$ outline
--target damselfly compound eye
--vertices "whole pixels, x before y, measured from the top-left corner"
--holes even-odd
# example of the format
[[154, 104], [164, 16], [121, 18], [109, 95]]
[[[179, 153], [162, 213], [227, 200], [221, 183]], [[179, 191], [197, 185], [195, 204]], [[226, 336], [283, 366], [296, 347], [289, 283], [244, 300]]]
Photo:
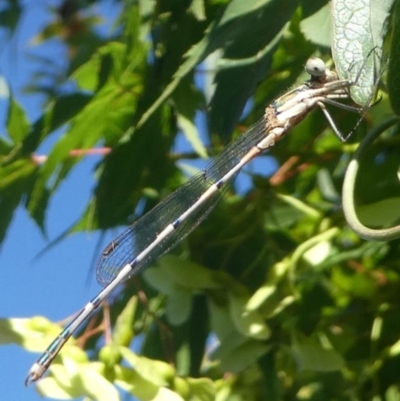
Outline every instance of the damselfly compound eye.
[[316, 77], [320, 77], [326, 74], [326, 67], [324, 61], [319, 58], [309, 58], [305, 66], [305, 68], [306, 72], [312, 76]]

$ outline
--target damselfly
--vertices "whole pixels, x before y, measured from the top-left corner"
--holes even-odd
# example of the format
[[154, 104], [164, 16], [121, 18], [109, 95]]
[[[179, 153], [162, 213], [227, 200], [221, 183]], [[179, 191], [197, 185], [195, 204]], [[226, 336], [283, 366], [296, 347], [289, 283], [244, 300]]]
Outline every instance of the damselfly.
[[25, 381], [26, 385], [41, 378], [65, 343], [88, 317], [114, 289], [117, 285], [143, 270], [188, 235], [209, 213], [220, 198], [223, 187], [236, 176], [240, 169], [283, 137], [291, 128], [297, 124], [313, 109], [319, 106], [327, 117], [336, 134], [343, 140], [324, 105], [331, 104], [347, 109], [352, 108], [337, 101], [349, 97], [349, 88], [355, 83], [350, 80], [340, 80], [335, 73], [327, 69], [323, 61], [319, 59], [309, 59], [306, 65], [306, 70], [311, 76], [310, 80], [280, 97], [266, 108], [264, 116], [244, 134], [238, 139], [230, 144], [202, 171], [188, 181], [141, 218], [107, 246], [98, 259], [96, 269], [97, 280], [105, 288], [88, 303], [50, 345], [31, 368]]

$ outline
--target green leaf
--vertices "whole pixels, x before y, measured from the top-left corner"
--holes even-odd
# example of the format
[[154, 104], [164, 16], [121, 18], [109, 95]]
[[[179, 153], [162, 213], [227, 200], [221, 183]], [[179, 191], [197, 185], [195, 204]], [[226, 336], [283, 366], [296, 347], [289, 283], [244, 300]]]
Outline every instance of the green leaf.
[[193, 0], [191, 5], [190, 6], [190, 10], [195, 16], [198, 20], [206, 20], [204, 0]]
[[33, 212], [37, 209], [44, 192], [49, 181], [55, 174], [54, 183], [52, 190], [55, 190], [58, 186], [66, 177], [68, 173], [80, 160], [80, 158], [71, 156], [71, 152], [76, 149], [82, 150], [89, 149], [95, 146], [107, 131], [116, 130], [120, 135], [126, 123], [131, 110], [132, 102], [132, 98], [130, 94], [120, 94], [117, 87], [111, 87], [98, 94], [73, 121], [70, 128], [53, 147], [46, 161], [40, 171], [40, 177], [37, 181], [29, 203], [29, 209]]
[[212, 355], [212, 360], [220, 360], [220, 368], [227, 371], [235, 372], [239, 372], [247, 368], [257, 361], [263, 355], [270, 350], [271, 346], [259, 341], [250, 340], [238, 335], [237, 333], [232, 333], [231, 336], [224, 339]]
[[399, 389], [395, 386], [390, 386], [387, 390], [385, 394], [385, 400], [388, 401], [395, 401], [399, 399], [400, 399], [400, 393]]
[[208, 305], [210, 312], [211, 327], [213, 332], [214, 332], [221, 342], [223, 342], [233, 333], [237, 333], [235, 326], [231, 318], [230, 312], [227, 305], [223, 305], [213, 302], [209, 299]]
[[172, 281], [177, 285], [188, 290], [202, 290], [215, 288], [219, 288], [220, 286], [215, 279], [212, 271], [194, 263], [172, 255], [165, 255], [158, 263], [160, 267], [169, 278]]
[[136, 355], [133, 351], [125, 347], [120, 347], [120, 353], [131, 367], [135, 369], [138, 374], [144, 379], [152, 383], [157, 386], [166, 386], [168, 382], [174, 375], [174, 369], [168, 364], [164, 362], [152, 360], [148, 358], [141, 356]]
[[374, 227], [385, 228], [393, 226], [399, 221], [400, 217], [400, 197], [392, 197], [370, 204], [361, 206], [357, 209], [357, 213], [361, 221], [366, 225], [370, 227]]
[[[214, 79], [216, 87], [210, 102], [211, 107], [209, 121], [211, 133], [216, 133], [226, 142], [229, 138], [242, 113], [246, 103], [253, 94], [259, 82], [264, 78], [271, 65], [273, 53], [288, 27], [288, 23], [297, 6], [297, 2], [289, 0], [266, 0], [260, 1], [256, 0], [246, 1], [234, 0], [229, 3], [221, 19], [210, 32], [209, 41], [209, 49], [222, 48], [223, 52], [221, 60], [217, 61], [217, 73]], [[265, 24], [266, 19], [269, 23]], [[272, 14], [273, 18], [269, 18]]]
[[91, 95], [79, 93], [72, 93], [74, 94], [63, 95], [59, 97], [48, 106], [43, 114], [32, 126], [29, 134], [25, 139], [23, 143], [22, 154], [30, 156], [47, 137], [78, 114], [87, 104], [92, 99]]
[[264, 340], [270, 337], [270, 331], [262, 315], [257, 312], [259, 311], [250, 310], [246, 309], [246, 304], [248, 303], [248, 299], [244, 297], [240, 297], [230, 294], [229, 299], [229, 303], [231, 315], [233, 321], [238, 331], [245, 336], [250, 337], [261, 340]]
[[[24, 198], [31, 189], [33, 181], [36, 178], [37, 168], [31, 160], [21, 159], [13, 163], [0, 166], [0, 208], [1, 212], [0, 227], [0, 242], [2, 242], [6, 234], [7, 230], [16, 210]], [[38, 221], [40, 221], [40, 215], [38, 215]]]
[[166, 311], [166, 315], [170, 323], [174, 325], [178, 325], [182, 324], [187, 321], [190, 315], [191, 310], [192, 306], [192, 294], [188, 291], [178, 287], [175, 292], [169, 295], [167, 300]]
[[211, 379], [207, 378], [188, 378], [187, 381], [190, 387], [191, 393], [191, 400], [196, 401], [214, 401], [216, 398], [216, 385]]
[[8, 29], [12, 34], [16, 30], [20, 21], [21, 17], [23, 13], [23, 8], [18, 1], [8, 1], [8, 4], [4, 5], [4, 3], [0, 13], [0, 25]]
[[82, 394], [94, 400], [101, 401], [119, 401], [120, 397], [117, 390], [114, 385], [104, 378], [104, 376], [100, 373], [91, 368], [89, 365], [87, 365], [81, 369], [79, 378], [80, 386], [74, 382], [74, 388], [75, 392], [81, 385], [82, 389]]
[[304, 19], [300, 23], [300, 28], [305, 37], [309, 40], [318, 45], [327, 47], [331, 47], [331, 15], [330, 17], [331, 10], [331, 6], [329, 3], [322, 7], [316, 12]]
[[[61, 397], [66, 394], [65, 398], [76, 398], [84, 396], [88, 397], [93, 400], [99, 401], [112, 400], [119, 401], [119, 395], [117, 389], [102, 375], [102, 364], [96, 363], [91, 363], [81, 358], [75, 353], [68, 354], [64, 352], [62, 358], [64, 363], [60, 364], [55, 364], [51, 366], [52, 377], [47, 377], [39, 382], [37, 386], [39, 392], [42, 396], [54, 398]], [[84, 354], [79, 348], [79, 352]]]
[[65, 389], [58, 384], [57, 380], [53, 377], [45, 377], [37, 386], [37, 390], [41, 396], [46, 397], [51, 397], [55, 399], [69, 399], [78, 397], [78, 393], [75, 397], [71, 395], [70, 389]]
[[195, 119], [196, 111], [199, 110], [203, 103], [199, 91], [194, 88], [187, 79], [182, 81], [174, 93], [173, 98], [177, 111], [178, 124], [187, 139], [191, 144], [194, 150], [198, 153], [200, 157], [205, 158], [207, 157], [207, 152], [200, 137], [200, 134], [195, 124]]
[[23, 109], [18, 103], [12, 95], [10, 98], [7, 119], [6, 123], [7, 127], [7, 131], [14, 144], [19, 144], [26, 136], [29, 133], [30, 125], [29, 121]]
[[9, 319], [0, 319], [0, 343], [5, 344], [13, 343], [22, 346], [27, 349], [33, 351], [41, 351], [48, 346], [48, 345], [61, 330], [60, 326], [53, 323], [42, 317], [37, 317], [30, 319], [23, 319], [19, 318]]
[[[131, 217], [137, 203], [141, 200], [144, 204], [144, 212], [155, 204], [157, 199], [144, 196], [144, 189], [148, 187], [155, 191], [162, 189], [167, 193], [166, 180], [171, 180], [170, 185], [177, 185], [173, 181], [177, 170], [168, 153], [176, 133], [171, 134], [169, 130], [169, 115], [158, 113], [150, 121], [139, 129], [135, 129], [132, 134], [123, 138], [120, 142], [105, 159], [101, 169], [101, 174], [95, 192], [95, 210], [92, 216], [98, 219], [98, 228], [105, 228], [114, 227], [119, 224], [126, 223], [127, 219]], [[118, 208], [110, 208], [110, 199], [118, 198], [121, 202]], [[128, 101], [126, 112], [127, 124], [129, 119]], [[120, 174], [119, 171], [125, 171], [125, 174]]]
[[357, 297], [367, 299], [374, 296], [378, 291], [377, 284], [371, 276], [366, 274], [360, 275], [353, 275], [339, 269], [334, 269], [331, 279], [333, 284], [335, 284], [338, 289], [342, 289], [344, 291], [348, 294], [352, 294]]
[[172, 255], [165, 255], [158, 263], [161, 268], [150, 268], [145, 271], [144, 275], [150, 285], [168, 297], [167, 301], [166, 310], [168, 320], [171, 324], [178, 325], [188, 320], [191, 311], [193, 292], [196, 290], [204, 290], [214, 288], [219, 288], [219, 286], [213, 278], [212, 272], [198, 265], [181, 259]]
[[376, 89], [377, 81], [380, 75], [383, 41], [387, 31], [388, 13], [394, 0], [387, 0], [375, 2], [368, 0], [332, 0], [332, 6], [333, 56], [340, 79], [348, 79], [357, 80], [356, 85], [349, 90], [354, 101], [362, 106], [369, 105]]
[[150, 380], [146, 380], [136, 371], [120, 366], [117, 370], [117, 375], [116, 384], [127, 392], [131, 394], [137, 399], [143, 401], [161, 401], [165, 400], [176, 401], [183, 401], [182, 397], [167, 388], [156, 385]]
[[296, 301], [295, 295], [290, 292], [291, 288], [286, 288], [286, 280], [290, 272], [291, 262], [285, 259], [285, 260], [274, 265], [268, 275], [268, 280], [256, 290], [247, 302], [246, 309], [253, 311], [257, 310], [264, 318], [270, 318], [279, 313], [287, 307]]
[[[175, 90], [187, 74], [192, 71], [194, 67], [219, 48], [223, 48], [225, 52], [224, 57], [233, 60], [229, 69], [220, 72], [216, 78], [218, 84], [217, 88], [218, 92], [214, 94], [211, 104], [211, 132], [217, 132], [225, 138], [231, 134], [234, 125], [241, 114], [246, 101], [253, 92], [256, 85], [265, 74], [266, 69], [270, 63], [272, 53], [283, 34], [287, 23], [295, 9], [297, 3], [290, 0], [251, 0], [244, 2], [240, 0], [234, 0], [229, 2], [221, 18], [214, 24], [209, 27], [204, 38], [200, 41], [187, 52], [186, 58], [174, 75], [173, 79], [160, 96], [143, 115], [138, 124], [139, 128], [154, 112]], [[274, 16], [267, 25], [263, 22], [271, 15]], [[218, 88], [224, 88], [222, 94]]]
[[[134, 73], [129, 73], [126, 70], [125, 60], [127, 49], [126, 45], [118, 42], [111, 42], [98, 49], [98, 51], [85, 63], [81, 66], [72, 74], [71, 78], [75, 79], [80, 88], [85, 90], [92, 91], [98, 90], [106, 84], [109, 84], [116, 79], [121, 84], [126, 85], [130, 83], [134, 84], [138, 75]], [[142, 55], [139, 46], [136, 49], [136, 56]], [[136, 60], [141, 60], [138, 56]], [[132, 83], [129, 79], [133, 79]], [[129, 89], [128, 85], [125, 89]], [[131, 68], [135, 66], [132, 64]]]
[[338, 370], [344, 367], [345, 364], [342, 356], [333, 349], [324, 348], [319, 344], [310, 339], [303, 337], [295, 339], [292, 349], [297, 363], [301, 370], [307, 370], [323, 372], [328, 372]]
[[174, 281], [170, 279], [168, 272], [162, 269], [158, 268], [154, 268], [150, 267], [143, 272], [143, 275], [150, 285], [158, 291], [168, 295], [173, 294], [177, 287]]
[[95, 54], [89, 61], [78, 68], [74, 73], [72, 77], [76, 82], [79, 87], [84, 90], [90, 91], [94, 91], [98, 85], [98, 81], [99, 77], [98, 75], [101, 61], [98, 55], [99, 54]]
[[118, 316], [115, 325], [113, 333], [113, 344], [118, 345], [129, 346], [130, 343], [134, 334], [134, 330], [133, 330], [135, 318], [136, 309], [137, 309], [138, 300], [137, 296], [133, 296], [127, 303], [123, 310]]

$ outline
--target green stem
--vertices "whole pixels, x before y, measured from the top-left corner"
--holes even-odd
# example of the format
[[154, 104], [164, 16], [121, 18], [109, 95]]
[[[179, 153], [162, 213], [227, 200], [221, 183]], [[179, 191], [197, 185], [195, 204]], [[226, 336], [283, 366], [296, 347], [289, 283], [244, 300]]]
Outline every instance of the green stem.
[[393, 125], [399, 122], [399, 118], [394, 116], [389, 118], [369, 133], [361, 143], [354, 155], [347, 169], [343, 185], [343, 192], [342, 194], [344, 214], [347, 221], [351, 228], [361, 237], [368, 240], [387, 241], [395, 239], [400, 237], [400, 225], [385, 229], [374, 229], [364, 226], [359, 220], [355, 211], [354, 196], [354, 191], [356, 179], [358, 173], [360, 161], [363, 153], [376, 138]]

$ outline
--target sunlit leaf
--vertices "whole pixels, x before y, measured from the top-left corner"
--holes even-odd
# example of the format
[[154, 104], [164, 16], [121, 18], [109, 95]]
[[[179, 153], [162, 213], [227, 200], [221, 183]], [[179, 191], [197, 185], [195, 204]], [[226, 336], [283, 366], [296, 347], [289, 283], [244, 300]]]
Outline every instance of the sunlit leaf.
[[25, 113], [21, 106], [17, 102], [12, 96], [10, 99], [7, 120], [7, 131], [10, 137], [11, 137], [15, 144], [19, 144], [28, 133], [29, 131], [29, 122]]
[[332, 5], [333, 55], [337, 71], [342, 79], [350, 79], [357, 82], [355, 86], [351, 88], [351, 94], [354, 101], [362, 106], [366, 105], [372, 100], [381, 68], [383, 40], [387, 30], [388, 14], [393, 0], [387, 0], [376, 2], [365, 0], [354, 0], [350, 1], [340, 0], [333, 0]]
[[216, 392], [216, 387], [213, 381], [207, 378], [188, 378], [187, 383], [189, 384], [193, 400], [203, 401], [211, 401], [215, 400]]
[[174, 370], [171, 366], [164, 362], [160, 361], [155, 361], [145, 357], [137, 355], [128, 348], [120, 347], [120, 351], [123, 356], [130, 366], [134, 368], [138, 373], [141, 376], [145, 379], [158, 386], [165, 386], [170, 378], [174, 375]]
[[230, 295], [230, 308], [232, 319], [239, 332], [246, 336], [259, 339], [267, 339], [270, 335], [270, 330], [266, 324], [264, 319], [257, 311], [247, 310], [245, 306], [248, 301], [247, 299]]
[[331, 34], [330, 30], [331, 26], [331, 5], [328, 3], [323, 7], [313, 14], [302, 20], [300, 24], [300, 28], [307, 39], [311, 40], [315, 43], [320, 45], [329, 47], [331, 44]]
[[119, 314], [114, 328], [113, 335], [113, 342], [117, 345], [129, 346], [131, 340], [134, 334], [134, 327], [135, 316], [138, 300], [136, 296], [133, 296], [127, 303], [123, 311]]

